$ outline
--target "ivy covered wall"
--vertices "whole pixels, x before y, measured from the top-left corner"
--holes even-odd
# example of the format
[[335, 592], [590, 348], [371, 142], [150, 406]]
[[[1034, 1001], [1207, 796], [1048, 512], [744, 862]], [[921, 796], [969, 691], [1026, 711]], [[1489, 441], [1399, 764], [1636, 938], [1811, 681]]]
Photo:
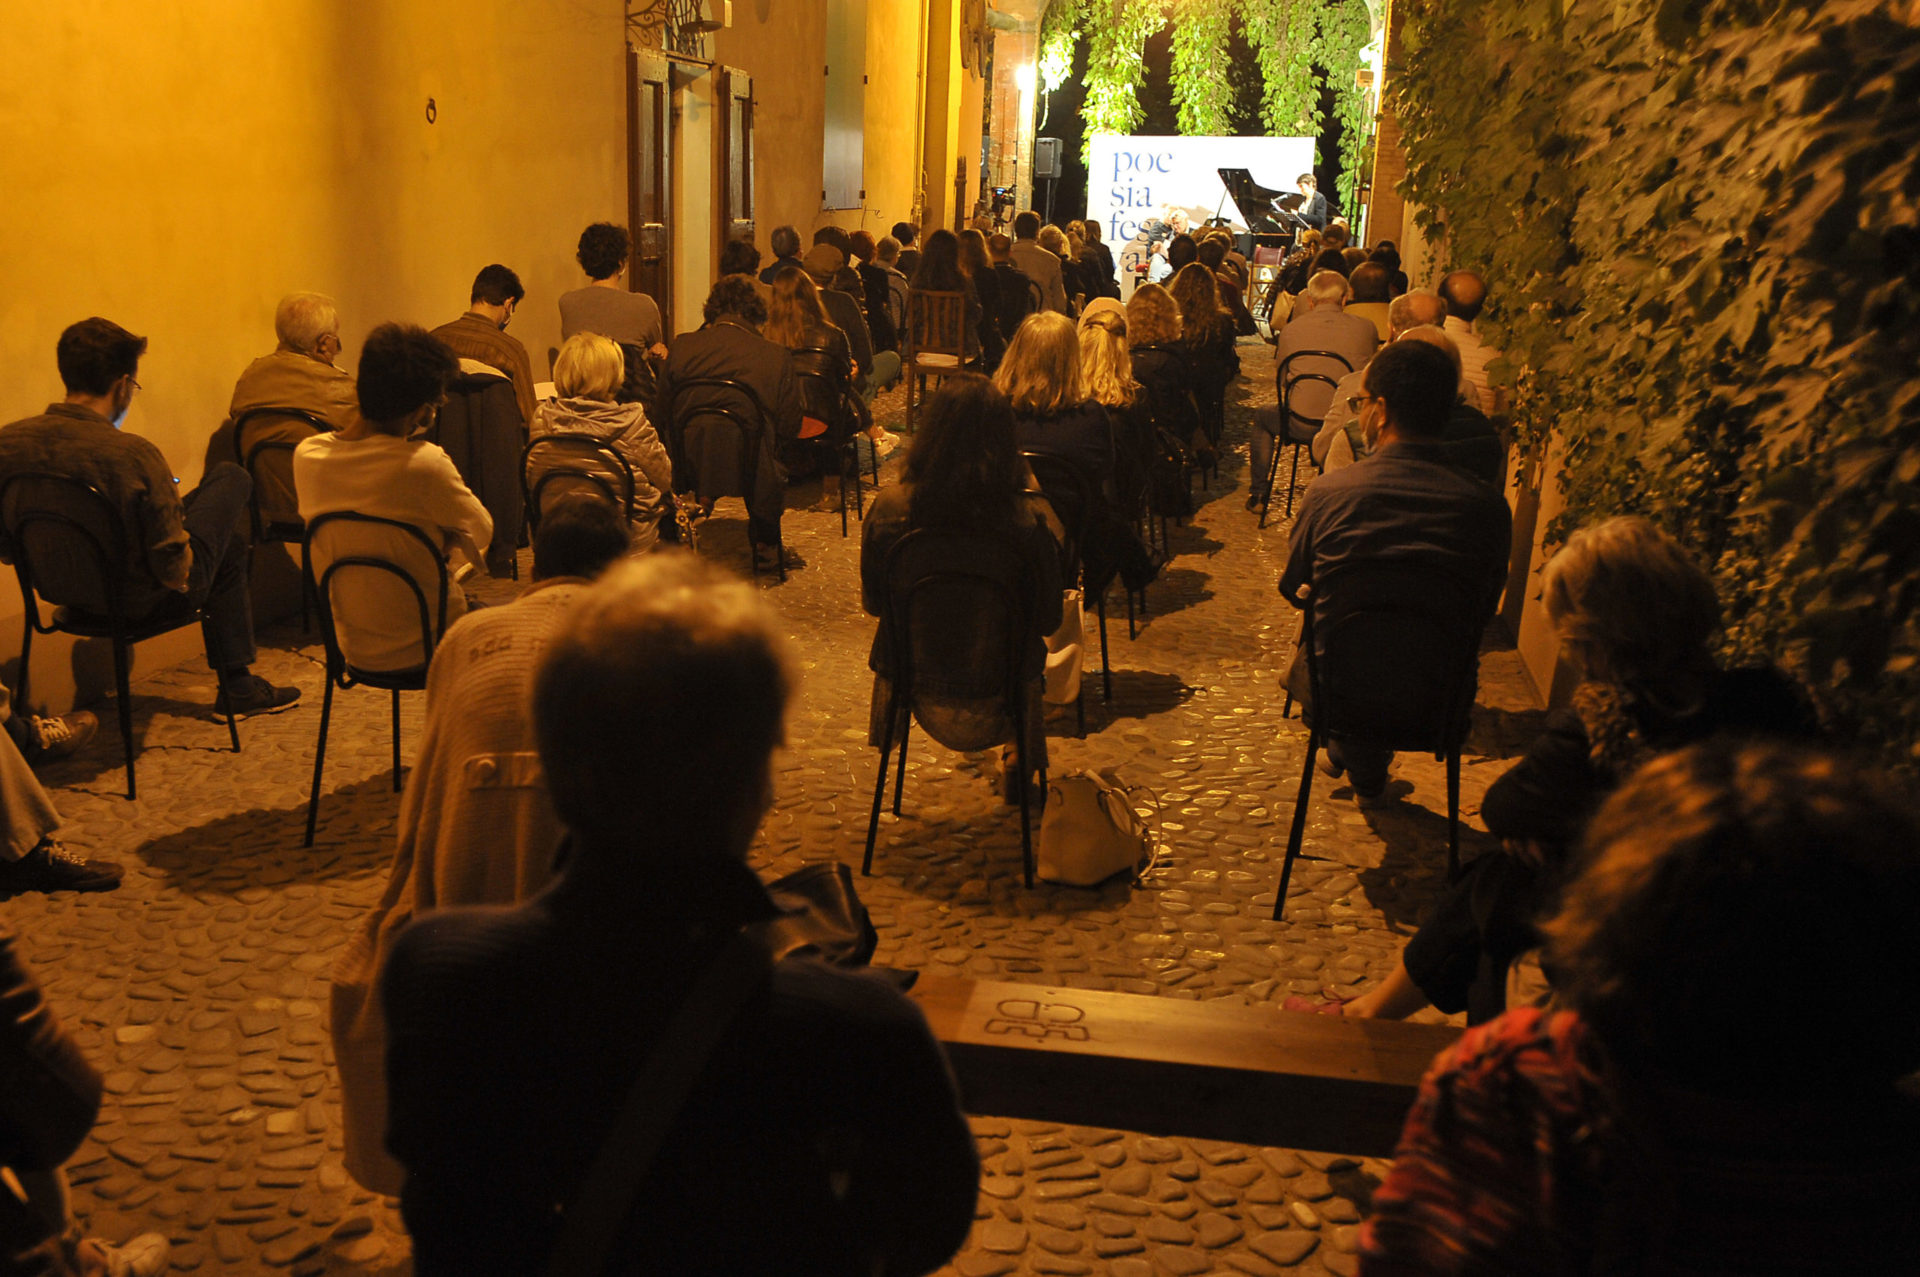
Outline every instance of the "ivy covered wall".
[[1579, 6], [1548, 0], [1410, 0], [1404, 66], [1389, 69], [1388, 95], [1405, 131], [1408, 194], [1453, 263], [1485, 271], [1492, 291], [1486, 329], [1504, 351], [1522, 440], [1560, 439], [1566, 508], [1559, 530], [1620, 512], [1643, 512], [1685, 541], [1714, 572], [1725, 609], [1729, 657], [1778, 660], [1812, 686], [1844, 736], [1920, 767], [1920, 160], [1920, 6], [1875, 0], [1626, 0]]

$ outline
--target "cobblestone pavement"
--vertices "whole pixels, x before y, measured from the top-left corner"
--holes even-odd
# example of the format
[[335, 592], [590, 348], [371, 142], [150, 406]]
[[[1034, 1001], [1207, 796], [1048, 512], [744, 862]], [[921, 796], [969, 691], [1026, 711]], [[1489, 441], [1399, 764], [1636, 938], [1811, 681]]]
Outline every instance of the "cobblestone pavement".
[[[300, 707], [242, 724], [243, 754], [226, 753], [207, 671], [183, 664], [137, 687], [142, 800], [128, 804], [110, 722], [85, 754], [45, 769], [74, 847], [128, 866], [124, 887], [104, 896], [19, 896], [4, 907], [55, 1005], [106, 1077], [107, 1097], [93, 1135], [70, 1164], [77, 1207], [93, 1232], [115, 1241], [152, 1228], [173, 1236], [177, 1272], [403, 1273], [410, 1267], [396, 1208], [351, 1184], [340, 1167], [337, 1088], [324, 1021], [329, 967], [384, 881], [395, 815], [385, 694], [362, 689], [336, 696], [317, 846], [300, 846], [321, 686], [318, 643], [288, 626], [268, 634], [260, 672], [307, 690]], [[1247, 376], [1229, 411], [1230, 456], [1191, 526], [1173, 530], [1174, 558], [1148, 593], [1149, 612], [1131, 641], [1117, 590], [1111, 612], [1113, 701], [1104, 703], [1090, 677], [1086, 738], [1063, 716], [1053, 724], [1055, 770], [1108, 766], [1159, 793], [1168, 855], [1146, 887], [1022, 888], [1017, 817], [997, 799], [992, 768], [914, 737], [902, 818], [884, 817], [874, 876], [861, 884], [883, 936], [876, 961], [928, 971], [1198, 999], [1275, 1003], [1291, 992], [1354, 987], [1384, 975], [1444, 872], [1445, 788], [1438, 764], [1402, 757], [1395, 774], [1402, 803], [1362, 817], [1344, 786], [1320, 778], [1284, 924], [1268, 918], [1306, 738], [1297, 718], [1283, 720], [1277, 683], [1295, 623], [1273, 591], [1288, 532], [1282, 519], [1260, 532], [1243, 508], [1247, 409], [1273, 397], [1267, 347], [1243, 343]], [[1374, 1161], [981, 1118], [974, 1123], [985, 1167], [976, 1231], [949, 1271], [973, 1277], [1007, 1272], [1149, 1274], [1353, 1272], [1353, 1229], [1383, 1168]], [[807, 673], [756, 862], [772, 874], [830, 855], [857, 862], [875, 770], [865, 739], [871, 623], [858, 609], [857, 534], [842, 540], [834, 495], [797, 488], [785, 528], [804, 565], [768, 595], [788, 618]], [[1465, 815], [1538, 722], [1512, 652], [1489, 651], [1463, 785]], [[744, 524], [731, 502], [708, 527], [703, 551], [745, 565]], [[403, 697], [407, 741], [420, 732], [420, 697]], [[882, 420], [898, 420], [898, 391], [882, 403]]]

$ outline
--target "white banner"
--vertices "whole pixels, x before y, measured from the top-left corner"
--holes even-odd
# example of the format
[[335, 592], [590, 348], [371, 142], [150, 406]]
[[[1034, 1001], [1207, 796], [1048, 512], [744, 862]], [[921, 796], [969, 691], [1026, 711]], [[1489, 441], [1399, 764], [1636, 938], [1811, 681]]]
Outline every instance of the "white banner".
[[1246, 168], [1257, 185], [1285, 192], [1295, 191], [1298, 176], [1311, 170], [1315, 144], [1312, 138], [1145, 136], [1095, 135], [1091, 138], [1087, 218], [1098, 221], [1105, 241], [1116, 248], [1133, 237], [1145, 219], [1167, 220], [1174, 211], [1183, 212], [1192, 227], [1218, 215], [1244, 230], [1244, 225], [1218, 174], [1219, 168]]

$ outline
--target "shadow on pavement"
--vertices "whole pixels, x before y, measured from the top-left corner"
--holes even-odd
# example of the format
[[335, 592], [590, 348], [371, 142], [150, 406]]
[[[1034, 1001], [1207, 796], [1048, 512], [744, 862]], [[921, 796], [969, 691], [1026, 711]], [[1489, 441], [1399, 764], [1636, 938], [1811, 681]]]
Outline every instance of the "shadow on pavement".
[[303, 847], [307, 804], [274, 810], [256, 809], [238, 812], [145, 843], [134, 852], [139, 859], [168, 877], [170, 887], [195, 895], [234, 895], [245, 889], [369, 872], [385, 867], [391, 861], [398, 798], [386, 773], [322, 793], [315, 846]]

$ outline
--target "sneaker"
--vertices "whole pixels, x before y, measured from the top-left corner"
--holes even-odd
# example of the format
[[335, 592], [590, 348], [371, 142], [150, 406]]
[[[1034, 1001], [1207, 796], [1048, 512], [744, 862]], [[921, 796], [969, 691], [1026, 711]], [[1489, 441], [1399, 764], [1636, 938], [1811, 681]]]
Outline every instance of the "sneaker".
[[77, 711], [61, 717], [28, 716], [25, 720], [28, 731], [29, 743], [23, 754], [30, 763], [60, 759], [79, 752], [98, 730], [98, 719], [92, 712]]
[[[260, 676], [249, 674], [231, 684], [223, 685], [216, 697], [214, 709], [216, 716], [224, 718], [230, 711], [236, 718], [261, 713], [272, 713], [288, 707], [300, 699], [300, 689], [292, 687], [276, 687]], [[230, 696], [229, 687], [234, 689]]]
[[112, 1246], [95, 1239], [88, 1239], [88, 1243], [98, 1251], [104, 1263], [107, 1277], [159, 1277], [169, 1269], [170, 1243], [167, 1237], [158, 1233], [140, 1234], [120, 1246]]
[[68, 890], [85, 892], [112, 890], [120, 885], [123, 874], [121, 867], [110, 862], [89, 860], [67, 849], [56, 839], [49, 837], [44, 839], [18, 861], [8, 865], [0, 865], [0, 892], [9, 895], [30, 891], [49, 892]]
[[867, 436], [877, 456], [884, 459], [899, 449], [899, 440], [890, 433], [883, 433], [878, 436]]

